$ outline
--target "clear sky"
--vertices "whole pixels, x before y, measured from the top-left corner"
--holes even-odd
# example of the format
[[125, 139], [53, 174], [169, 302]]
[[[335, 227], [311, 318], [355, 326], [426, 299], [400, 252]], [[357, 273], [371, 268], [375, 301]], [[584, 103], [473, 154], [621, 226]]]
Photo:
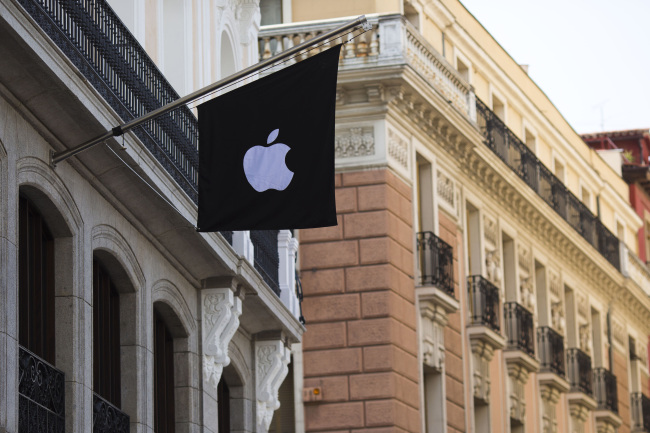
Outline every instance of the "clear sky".
[[512, 57], [520, 64], [528, 64], [530, 76], [545, 93], [575, 130], [580, 133], [610, 130], [650, 128], [650, 0], [471, 0], [460, 0], [463, 4]]

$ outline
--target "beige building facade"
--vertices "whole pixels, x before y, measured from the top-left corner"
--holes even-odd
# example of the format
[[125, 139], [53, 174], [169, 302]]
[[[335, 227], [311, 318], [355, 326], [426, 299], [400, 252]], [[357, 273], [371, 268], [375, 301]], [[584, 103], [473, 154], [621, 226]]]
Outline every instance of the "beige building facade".
[[357, 432], [617, 432], [648, 431], [648, 336], [650, 332], [649, 271], [637, 256], [636, 232], [642, 223], [628, 203], [628, 190], [613, 164], [589, 149], [538, 87], [465, 8], [457, 0], [267, 2], [286, 22], [261, 27], [260, 56], [266, 57], [345, 21], [342, 17], [366, 14], [373, 30], [350, 40], [342, 51], [338, 82], [336, 151], [338, 227], [300, 231], [299, 267], [305, 295], [303, 306], [308, 328], [303, 341], [303, 400], [306, 431]]

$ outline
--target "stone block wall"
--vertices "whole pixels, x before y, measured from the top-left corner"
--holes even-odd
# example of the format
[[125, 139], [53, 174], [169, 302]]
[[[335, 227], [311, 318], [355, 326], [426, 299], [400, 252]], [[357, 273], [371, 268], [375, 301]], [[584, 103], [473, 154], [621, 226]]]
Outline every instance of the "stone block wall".
[[300, 231], [300, 268], [304, 292], [303, 311], [308, 326], [303, 341], [305, 387], [321, 387], [321, 401], [305, 403], [306, 431], [355, 432], [412, 432], [421, 430], [419, 377], [418, 350], [413, 272], [414, 268], [411, 187], [387, 169], [336, 174], [336, 190], [338, 226]]

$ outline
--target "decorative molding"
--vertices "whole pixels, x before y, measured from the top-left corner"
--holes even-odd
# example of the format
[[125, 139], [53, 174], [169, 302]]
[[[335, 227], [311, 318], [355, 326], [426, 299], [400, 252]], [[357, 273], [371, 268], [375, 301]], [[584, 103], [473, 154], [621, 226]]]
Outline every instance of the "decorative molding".
[[543, 403], [542, 406], [542, 433], [557, 433], [557, 428], [556, 405], [560, 397], [560, 393], [557, 388], [549, 385], [542, 385], [540, 388], [540, 395]]
[[91, 232], [91, 244], [93, 252], [97, 250], [101, 250], [106, 251], [118, 261], [129, 277], [132, 286], [137, 291], [144, 287], [146, 282], [144, 274], [135, 254], [125, 238], [111, 225], [101, 224], [94, 227]]
[[280, 386], [288, 373], [288, 367], [291, 357], [291, 353], [282, 340], [255, 341], [256, 384], [256, 390], [257, 400], [256, 404], [257, 426], [257, 432], [268, 432], [274, 412], [281, 406], [278, 397], [278, 391]]
[[592, 345], [591, 340], [591, 329], [589, 324], [583, 324], [579, 326], [579, 345], [581, 350], [587, 354], [591, 354], [591, 349]]
[[459, 217], [458, 195], [455, 181], [450, 177], [445, 174], [442, 170], [438, 169], [437, 172], [436, 187], [441, 206], [449, 211], [450, 214], [456, 217]]
[[525, 423], [526, 408], [525, 391], [525, 385], [529, 375], [529, 371], [521, 365], [517, 363], [507, 363], [508, 372], [509, 396], [509, 408], [510, 418], [517, 420], [523, 424]]
[[446, 310], [430, 301], [420, 301], [420, 308], [421, 330], [421, 341], [420, 339], [422, 358], [424, 364], [437, 370], [442, 371], [445, 359], [444, 332], [448, 320]]
[[486, 250], [486, 257], [485, 261], [487, 278], [496, 286], [499, 287], [502, 279], [502, 273], [500, 265], [500, 258], [496, 249]]
[[563, 336], [566, 328], [566, 321], [565, 317], [564, 308], [562, 302], [558, 301], [559, 302], [551, 302], [551, 323], [553, 328]]
[[582, 294], [578, 293], [576, 293], [576, 299], [578, 314], [583, 318], [588, 320], [589, 316], [589, 305], [586, 296]]
[[549, 286], [551, 293], [559, 299], [563, 299], [562, 292], [562, 282], [559, 273], [554, 272], [550, 270], [548, 274], [550, 282]]
[[496, 220], [484, 214], [484, 236], [485, 240], [491, 243], [495, 248], [497, 245], [498, 233], [498, 229]]
[[398, 134], [391, 129], [388, 129], [388, 153], [390, 157], [394, 160], [401, 166], [406, 169], [408, 169], [409, 153], [409, 145], [407, 141]]
[[494, 353], [494, 348], [489, 344], [479, 339], [470, 339], [473, 361], [472, 367], [473, 371], [473, 391], [474, 397], [485, 404], [489, 404], [490, 388], [491, 381], [490, 378], [490, 361], [492, 360]]
[[335, 138], [335, 154], [336, 158], [344, 158], [364, 156], [370, 156], [375, 154], [375, 148], [374, 129], [371, 125], [370, 127], [354, 127], [343, 130], [337, 130]]
[[624, 325], [616, 319], [612, 317], [611, 324], [612, 322], [612, 334], [614, 342], [618, 344], [619, 347], [626, 348], [626, 330]]
[[530, 275], [531, 267], [531, 250], [523, 245], [519, 244], [517, 249], [518, 251], [518, 262], [520, 269]]
[[520, 288], [520, 294], [521, 304], [527, 309], [532, 312], [536, 312], [536, 300], [533, 283], [533, 278], [529, 276], [527, 277], [521, 276], [519, 288]]
[[229, 365], [228, 346], [239, 325], [239, 317], [242, 311], [242, 300], [235, 296], [231, 288], [205, 289], [201, 290], [202, 320], [204, 380], [212, 385], [216, 390], [224, 367]]

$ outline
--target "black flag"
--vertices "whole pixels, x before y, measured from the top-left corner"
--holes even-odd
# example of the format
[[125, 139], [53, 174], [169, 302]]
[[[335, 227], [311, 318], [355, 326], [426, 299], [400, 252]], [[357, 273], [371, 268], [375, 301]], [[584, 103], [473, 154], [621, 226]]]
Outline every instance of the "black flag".
[[199, 194], [197, 227], [199, 231], [312, 228], [337, 225], [334, 186], [334, 132], [337, 73], [340, 45], [200, 105], [198, 109], [199, 127]]

